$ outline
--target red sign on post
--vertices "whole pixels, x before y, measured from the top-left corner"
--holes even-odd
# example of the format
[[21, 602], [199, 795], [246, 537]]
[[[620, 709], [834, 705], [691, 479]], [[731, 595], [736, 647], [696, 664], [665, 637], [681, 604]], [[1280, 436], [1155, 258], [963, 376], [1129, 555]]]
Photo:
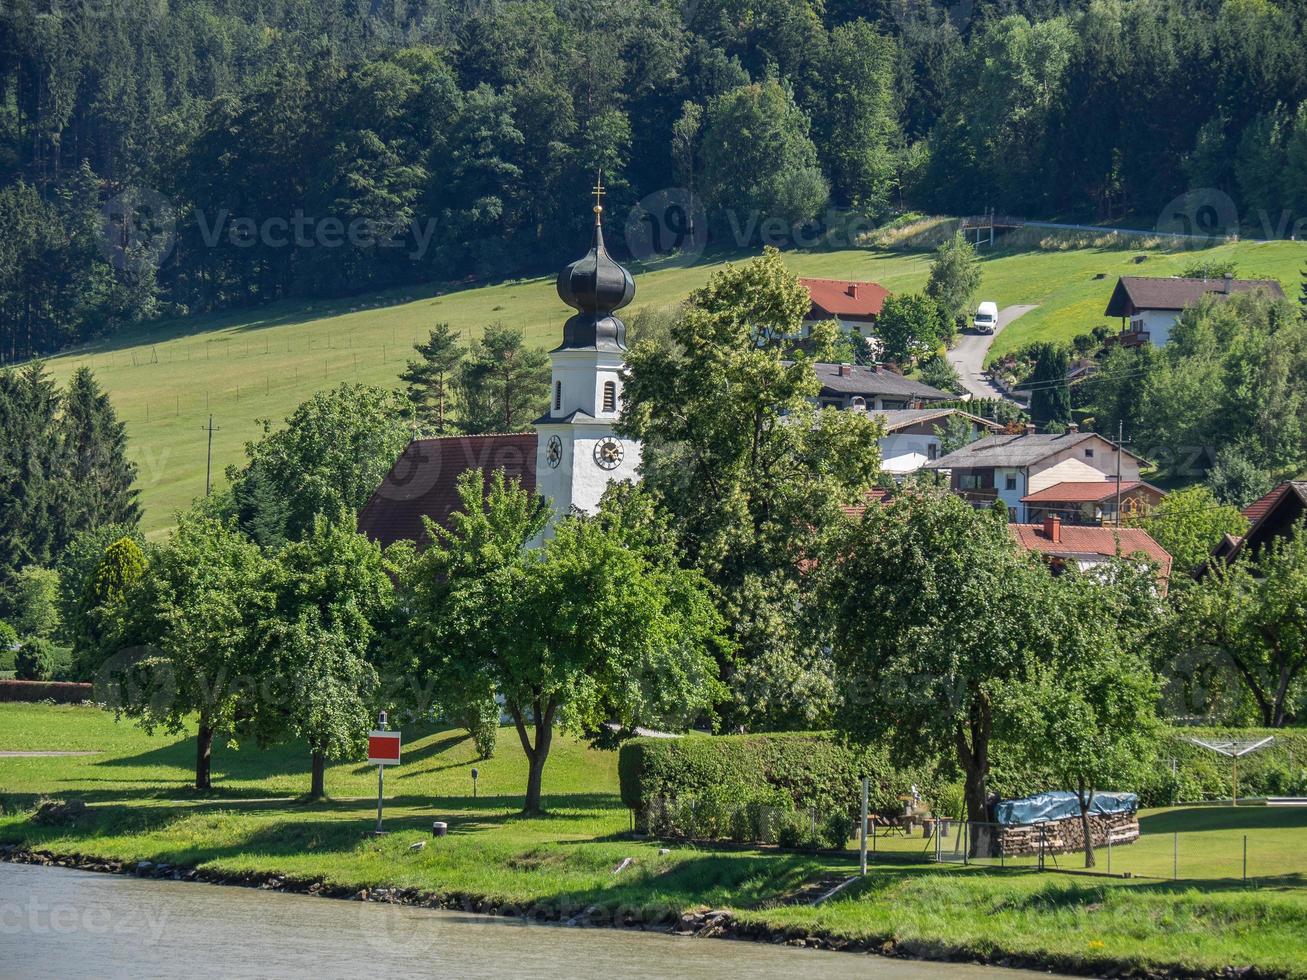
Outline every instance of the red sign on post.
[[401, 744], [399, 731], [388, 731], [374, 730], [369, 733], [368, 746], [368, 762], [377, 765], [398, 765], [401, 760]]

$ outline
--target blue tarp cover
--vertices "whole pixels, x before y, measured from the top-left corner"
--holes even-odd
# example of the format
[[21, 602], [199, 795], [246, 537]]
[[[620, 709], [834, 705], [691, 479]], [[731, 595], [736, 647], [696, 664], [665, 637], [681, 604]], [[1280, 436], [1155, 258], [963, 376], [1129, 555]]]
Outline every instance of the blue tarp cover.
[[[995, 820], [1002, 825], [1025, 825], [1080, 816], [1078, 796], [1072, 791], [1051, 791], [1020, 799], [1001, 801], [995, 805]], [[1094, 794], [1089, 810], [1091, 814], [1109, 814], [1135, 812], [1138, 807], [1138, 794], [1100, 791]]]

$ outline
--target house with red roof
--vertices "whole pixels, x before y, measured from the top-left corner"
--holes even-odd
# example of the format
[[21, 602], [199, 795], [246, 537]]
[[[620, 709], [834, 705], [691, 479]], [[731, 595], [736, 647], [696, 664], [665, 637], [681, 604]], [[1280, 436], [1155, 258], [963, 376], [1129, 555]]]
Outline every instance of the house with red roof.
[[806, 337], [815, 323], [837, 320], [843, 328], [867, 338], [875, 338], [874, 328], [889, 292], [877, 283], [846, 280], [802, 278], [798, 280], [810, 293], [811, 307], [805, 319], [803, 333]]
[[1064, 524], [1087, 526], [1119, 523], [1119, 519], [1138, 518], [1148, 513], [1166, 497], [1165, 492], [1143, 480], [1123, 480], [1119, 483], [1109, 475], [1105, 478], [1083, 481], [1063, 481], [1022, 497], [1021, 502], [1026, 508], [1026, 519], [1033, 523], [1042, 523], [1047, 517], [1058, 516]]
[[1096, 527], [1065, 525], [1055, 514], [1038, 524], [1014, 523], [1008, 525], [1009, 532], [1018, 546], [1045, 559], [1056, 575], [1072, 566], [1082, 571], [1089, 571], [1117, 558], [1148, 562], [1155, 566], [1159, 588], [1165, 593], [1171, 572], [1172, 558], [1144, 529], [1136, 528]]

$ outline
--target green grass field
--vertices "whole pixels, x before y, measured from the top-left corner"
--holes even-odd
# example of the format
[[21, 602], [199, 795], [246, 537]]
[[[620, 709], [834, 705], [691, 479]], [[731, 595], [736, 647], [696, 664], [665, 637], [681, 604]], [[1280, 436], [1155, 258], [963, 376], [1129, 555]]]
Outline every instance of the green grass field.
[[[553, 347], [569, 311], [558, 300], [551, 277], [452, 290], [408, 289], [337, 302], [281, 303], [250, 311], [159, 322], [50, 360], [51, 371], [62, 380], [83, 364], [93, 368], [128, 426], [131, 455], [138, 465], [147, 532], [155, 537], [173, 524], [173, 515], [204, 491], [207, 417], [214, 416], [214, 477], [220, 484], [225, 466], [242, 461], [243, 443], [258, 436], [257, 418], [281, 419], [313, 392], [348, 379], [393, 387], [415, 340], [442, 320], [472, 336], [496, 320], [522, 328], [532, 344]], [[1106, 321], [1101, 312], [1120, 274], [1170, 275], [1191, 262], [1194, 253], [1085, 248], [1060, 250], [1000, 250], [985, 256], [982, 297], [1000, 304], [1035, 303], [1040, 305], [996, 338], [994, 353], [1001, 353], [1036, 339], [1068, 339]], [[929, 252], [858, 250], [787, 253], [788, 264], [801, 275], [878, 281], [896, 292], [921, 289], [928, 273]], [[1280, 278], [1291, 295], [1297, 295], [1300, 268], [1307, 262], [1307, 244], [1282, 242], [1265, 245], [1238, 243], [1203, 252], [1213, 259], [1235, 257], [1240, 275]], [[721, 262], [706, 261], [686, 268], [635, 267], [638, 294], [632, 309], [674, 305], [703, 283]]]
[[[277, 874], [355, 889], [388, 886], [487, 899], [499, 906], [544, 903], [563, 909], [639, 910], [652, 917], [703, 905], [732, 907], [742, 919], [791, 933], [893, 944], [916, 955], [1024, 956], [1066, 970], [1179, 968], [1211, 975], [1226, 965], [1255, 965], [1268, 975], [1307, 977], [1307, 812], [1260, 808], [1181, 808], [1144, 814], [1145, 841], [1116, 851], [1116, 862], [1138, 853], [1137, 872], [1160, 877], [1130, 879], [1041, 874], [1028, 868], [926, 864], [920, 839], [899, 839], [898, 855], [877, 854], [868, 877], [821, 907], [786, 901], [805, 882], [854, 874], [857, 854], [835, 857], [695, 846], [633, 839], [617, 794], [616, 753], [596, 751], [570, 738], [558, 738], [544, 777], [548, 816], [529, 819], [518, 816], [527, 767], [511, 730], [503, 730], [495, 759], [475, 762], [470, 740], [459, 730], [406, 732], [405, 764], [387, 774], [387, 837], [368, 836], [375, 814], [375, 770], [363, 764], [341, 764], [327, 770], [329, 802], [309, 805], [296, 798], [307, 786], [307, 755], [302, 746], [215, 748], [215, 794], [199, 799], [188, 787], [194, 739], [149, 735], [94, 708], [3, 704], [0, 708], [0, 750], [91, 751], [96, 755], [50, 758], [0, 758], [0, 842], [117, 860], [147, 860], [233, 873]], [[77, 826], [38, 826], [29, 819], [33, 796], [79, 797], [91, 804], [90, 816]], [[1259, 879], [1245, 887], [1227, 864], [1224, 843], [1245, 834], [1267, 858]], [[1169, 882], [1172, 830], [1181, 830], [1182, 881]], [[450, 836], [432, 841], [428, 829], [433, 818], [449, 822]], [[480, 769], [479, 796], [472, 799], [470, 769]], [[420, 853], [408, 850], [417, 839], [429, 842]], [[627, 857], [634, 862], [618, 875], [613, 870]]]

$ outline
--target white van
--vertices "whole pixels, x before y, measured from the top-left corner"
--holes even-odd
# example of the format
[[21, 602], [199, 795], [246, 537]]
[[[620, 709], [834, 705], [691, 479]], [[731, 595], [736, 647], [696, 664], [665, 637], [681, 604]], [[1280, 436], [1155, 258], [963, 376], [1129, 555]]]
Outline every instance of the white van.
[[995, 302], [986, 301], [979, 304], [977, 311], [973, 319], [973, 326], [979, 333], [990, 334], [994, 333], [997, 327], [998, 310]]

